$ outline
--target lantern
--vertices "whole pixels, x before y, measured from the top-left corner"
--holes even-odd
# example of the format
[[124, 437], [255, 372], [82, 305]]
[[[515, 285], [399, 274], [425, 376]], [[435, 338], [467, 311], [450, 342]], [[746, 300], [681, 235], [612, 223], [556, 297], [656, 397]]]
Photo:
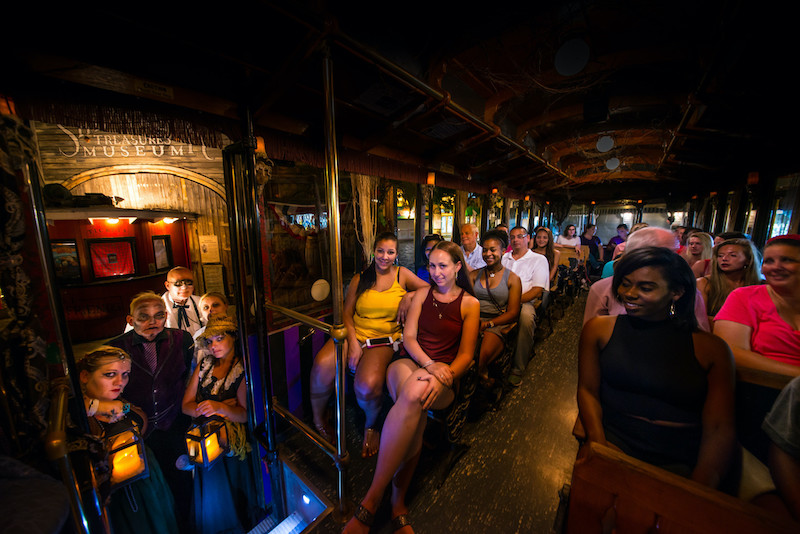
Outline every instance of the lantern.
[[229, 450], [226, 424], [223, 418], [217, 415], [209, 417], [196, 419], [186, 433], [186, 440], [189, 459], [195, 464], [201, 465], [206, 468], [210, 466]]
[[147, 463], [144, 442], [140, 434], [138, 425], [130, 419], [126, 418], [110, 427], [105, 438], [106, 447], [109, 452], [108, 457], [111, 470], [111, 480], [112, 490], [149, 476], [149, 471]]

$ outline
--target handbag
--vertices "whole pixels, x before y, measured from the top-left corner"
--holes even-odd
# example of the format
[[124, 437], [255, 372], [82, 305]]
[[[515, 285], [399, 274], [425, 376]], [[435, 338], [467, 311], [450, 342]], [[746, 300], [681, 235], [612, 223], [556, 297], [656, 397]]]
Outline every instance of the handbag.
[[[505, 309], [501, 308], [494, 297], [491, 292], [489, 279], [488, 275], [488, 271], [484, 268], [484, 276], [486, 284], [486, 289], [489, 296], [492, 302], [498, 311], [498, 315], [505, 313]], [[495, 325], [499, 327], [502, 334], [507, 334], [516, 326], [516, 322], [504, 325]]]

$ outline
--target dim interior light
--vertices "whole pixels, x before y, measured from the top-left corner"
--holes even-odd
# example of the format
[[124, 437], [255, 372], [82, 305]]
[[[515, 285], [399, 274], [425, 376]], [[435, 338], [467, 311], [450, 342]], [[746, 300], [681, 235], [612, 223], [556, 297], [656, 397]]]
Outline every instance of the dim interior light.
[[178, 218], [174, 218], [166, 217], [162, 219], [162, 223], [163, 222], [167, 224], [171, 224], [178, 220]]
[[491, 193], [493, 194], [497, 194], [498, 192], [498, 188], [492, 188]]
[[427, 182], [425, 182], [429, 185], [435, 185], [435, 173], [433, 172], [429, 172], [427, 175]]

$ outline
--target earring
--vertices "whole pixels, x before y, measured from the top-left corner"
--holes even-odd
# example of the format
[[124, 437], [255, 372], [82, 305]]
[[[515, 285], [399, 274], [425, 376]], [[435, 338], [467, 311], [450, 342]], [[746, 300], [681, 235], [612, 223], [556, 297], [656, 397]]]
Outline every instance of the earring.
[[675, 302], [673, 301], [670, 306], [669, 313], [669, 317], [672, 318], [675, 316]]

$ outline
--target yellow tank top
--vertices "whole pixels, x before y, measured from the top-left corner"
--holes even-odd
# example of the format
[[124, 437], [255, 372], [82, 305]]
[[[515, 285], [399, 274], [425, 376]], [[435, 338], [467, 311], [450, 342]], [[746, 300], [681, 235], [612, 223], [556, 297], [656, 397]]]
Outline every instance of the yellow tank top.
[[354, 323], [357, 339], [362, 343], [367, 339], [387, 336], [391, 336], [394, 341], [400, 338], [401, 327], [397, 322], [397, 313], [400, 302], [406, 291], [399, 283], [400, 268], [397, 267], [397, 276], [391, 287], [383, 291], [369, 289], [362, 293], [356, 301], [354, 317]]

